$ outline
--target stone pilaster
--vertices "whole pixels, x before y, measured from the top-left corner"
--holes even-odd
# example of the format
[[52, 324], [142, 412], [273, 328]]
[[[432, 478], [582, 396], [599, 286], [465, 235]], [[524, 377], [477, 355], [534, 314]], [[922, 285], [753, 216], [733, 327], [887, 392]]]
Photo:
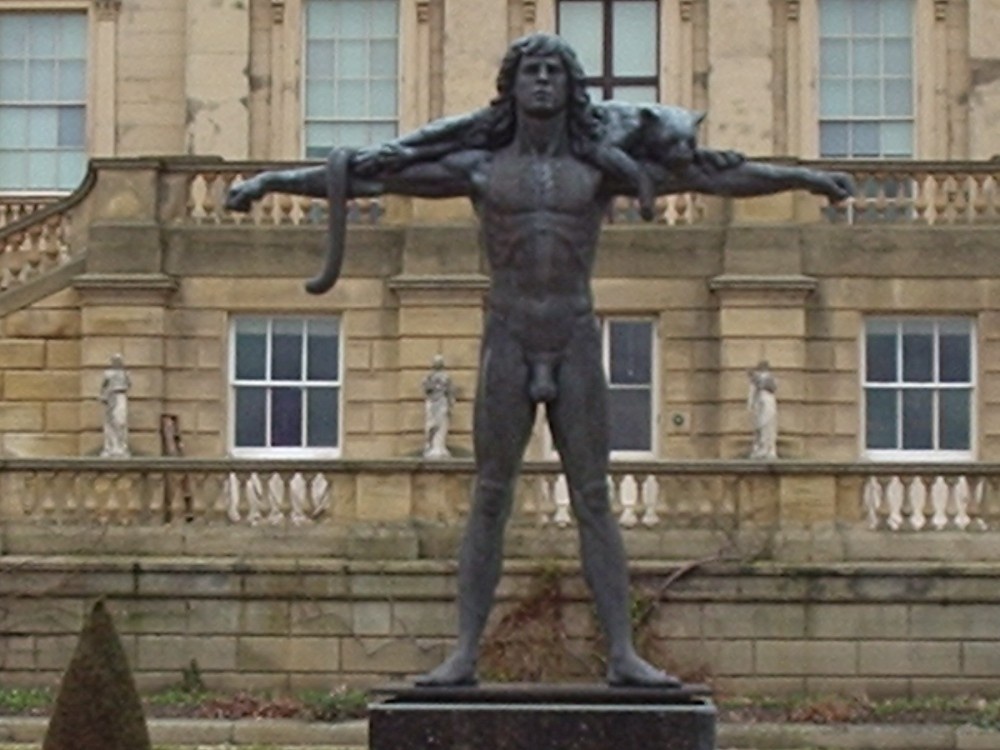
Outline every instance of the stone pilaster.
[[174, 279], [160, 273], [88, 273], [74, 279], [73, 286], [79, 296], [81, 312], [80, 335], [80, 444], [83, 455], [97, 454], [101, 449], [103, 416], [98, 398], [102, 376], [113, 354], [120, 353], [132, 383], [129, 393], [129, 416], [130, 446], [134, 455], [160, 455], [159, 425], [164, 406], [165, 337], [167, 333], [167, 305], [178, 284]]
[[720, 457], [731, 458], [744, 457], [748, 454], [752, 435], [752, 427], [747, 407], [748, 371], [767, 359], [778, 383], [778, 458], [802, 458], [804, 436], [808, 430], [805, 423], [806, 391], [806, 300], [817, 287], [816, 279], [799, 274], [774, 275], [756, 274], [723, 274], [710, 280], [710, 288], [717, 295], [720, 351], [719, 394], [719, 431]]

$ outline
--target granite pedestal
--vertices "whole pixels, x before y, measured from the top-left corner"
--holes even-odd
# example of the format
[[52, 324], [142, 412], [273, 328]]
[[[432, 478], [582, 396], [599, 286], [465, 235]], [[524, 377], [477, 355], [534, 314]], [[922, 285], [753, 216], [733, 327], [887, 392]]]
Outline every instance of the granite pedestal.
[[716, 711], [706, 687], [686, 686], [676, 689], [642, 688], [615, 688], [593, 685], [557, 685], [511, 684], [476, 687], [438, 687], [388, 686], [375, 690], [377, 697], [370, 707], [370, 750], [715, 750]]

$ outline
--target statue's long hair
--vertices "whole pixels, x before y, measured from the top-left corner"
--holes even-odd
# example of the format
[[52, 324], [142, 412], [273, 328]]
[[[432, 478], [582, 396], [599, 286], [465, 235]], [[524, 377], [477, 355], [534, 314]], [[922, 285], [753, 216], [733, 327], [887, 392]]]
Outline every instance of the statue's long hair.
[[571, 152], [588, 161], [594, 161], [593, 151], [598, 145], [601, 124], [593, 111], [590, 98], [586, 88], [584, 70], [574, 50], [560, 37], [545, 33], [536, 33], [516, 39], [510, 46], [501, 63], [496, 82], [497, 93], [484, 112], [485, 116], [476, 123], [466, 142], [471, 147], [496, 150], [510, 144], [513, 140], [516, 126], [516, 107], [513, 91], [517, 72], [522, 58], [528, 56], [559, 55], [568, 74], [567, 121]]

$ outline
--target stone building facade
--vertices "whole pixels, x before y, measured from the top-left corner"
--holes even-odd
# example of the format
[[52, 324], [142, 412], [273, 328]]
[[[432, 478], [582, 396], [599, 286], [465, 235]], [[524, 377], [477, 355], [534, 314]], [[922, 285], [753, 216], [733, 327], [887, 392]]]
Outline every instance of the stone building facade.
[[[780, 383], [780, 457], [838, 461], [875, 458], [994, 460], [1000, 450], [1000, 403], [989, 382], [998, 364], [994, 298], [1000, 291], [994, 248], [999, 137], [992, 125], [1000, 105], [993, 31], [1000, 27], [998, 0], [695, 0], [446, 2], [442, 0], [116, 0], [0, 1], [0, 32], [29, 39], [10, 55], [9, 80], [30, 86], [32, 65], [68, 79], [84, 55], [85, 86], [52, 107], [58, 126], [48, 152], [26, 136], [46, 132], [43, 114], [0, 93], [0, 113], [22, 118], [25, 143], [2, 154], [26, 180], [5, 190], [0, 299], [0, 454], [12, 457], [93, 455], [100, 441], [99, 376], [110, 355], [120, 351], [131, 374], [131, 436], [137, 455], [160, 455], [162, 417], [177, 415], [188, 456], [390, 458], [415, 455], [421, 435], [420, 379], [435, 354], [443, 354], [459, 388], [452, 439], [468, 449], [482, 297], [487, 282], [469, 209], [463, 201], [387, 200], [357, 208], [344, 280], [329, 296], [310, 298], [299, 283], [318, 266], [322, 207], [293, 199], [271, 202], [247, 220], [219, 208], [226, 186], [257, 169], [318, 155], [338, 132], [380, 137], [485, 104], [508, 40], [531, 30], [559, 30], [574, 40], [591, 69], [594, 95], [654, 93], [660, 100], [709, 111], [701, 141], [763, 157], [794, 156], [853, 171], [862, 189], [856, 205], [832, 213], [804, 194], [734, 202], [686, 195], [663, 203], [657, 224], [629, 222], [627, 206], [605, 231], [594, 287], [617, 414], [616, 456], [635, 459], [738, 458], [749, 449], [746, 371], [766, 358]], [[73, 196], [29, 218], [23, 213], [72, 187], [74, 149], [96, 161]], [[47, 27], [75, 16], [55, 52], [42, 50]], [[551, 456], [540, 424], [531, 455]], [[50, 158], [64, 159], [52, 184], [45, 183]], [[629, 43], [649, 54], [629, 57]]]

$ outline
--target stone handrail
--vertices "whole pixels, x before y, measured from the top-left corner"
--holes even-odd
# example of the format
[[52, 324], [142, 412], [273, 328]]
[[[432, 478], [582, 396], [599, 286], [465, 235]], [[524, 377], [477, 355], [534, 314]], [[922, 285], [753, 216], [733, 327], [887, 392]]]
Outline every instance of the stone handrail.
[[27, 217], [31, 214], [58, 202], [64, 198], [65, 194], [41, 193], [15, 193], [0, 195], [0, 229]]
[[[961, 162], [929, 161], [796, 160], [774, 158], [768, 162], [847, 172], [853, 176], [859, 188], [857, 197], [838, 206], [822, 208], [824, 217], [834, 223], [912, 223], [933, 225], [966, 224], [1000, 221], [1000, 161]], [[302, 167], [316, 162], [216, 162], [210, 166], [190, 160], [170, 165], [171, 172], [184, 174], [187, 182], [187, 205], [183, 221], [199, 224], [245, 224], [261, 226], [324, 224], [325, 208], [322, 200], [287, 196], [270, 196], [261, 201], [247, 214], [228, 212], [223, 205], [225, 193], [232, 184], [267, 169]], [[656, 206], [657, 222], [672, 225], [695, 225], [723, 220], [722, 199], [690, 193], [658, 198]], [[380, 200], [368, 199], [352, 201], [351, 216], [356, 223], [378, 224], [385, 211], [385, 203], [392, 198]], [[609, 220], [618, 223], [639, 222], [634, 200], [619, 199], [609, 213]], [[824, 206], [824, 199], [806, 198]]]
[[[223, 524], [391, 523], [415, 520], [459, 523], [466, 513], [475, 471], [471, 461], [280, 461], [167, 458], [119, 459], [70, 458], [66, 459], [0, 459], [0, 520], [48, 523], [99, 523], [116, 525]], [[615, 514], [623, 528], [735, 530], [758, 527], [778, 528], [838, 524], [893, 532], [974, 531], [1000, 528], [1000, 506], [995, 497], [1000, 484], [1000, 464], [890, 464], [722, 461], [614, 463], [609, 477]], [[526, 463], [518, 487], [515, 521], [522, 524], [560, 527], [573, 524], [565, 480], [555, 462]]]
[[[263, 171], [277, 169], [293, 169], [318, 165], [318, 162], [217, 162], [210, 165], [200, 164], [194, 159], [168, 163], [167, 170], [172, 176], [179, 176], [185, 183], [187, 200], [183, 221], [201, 225], [293, 226], [306, 225], [326, 226], [326, 200], [272, 193], [256, 203], [248, 213], [228, 211], [224, 205], [225, 197], [230, 187]], [[378, 225], [385, 211], [385, 199], [358, 199], [349, 202], [348, 221], [355, 224]]]
[[33, 211], [28, 205], [9, 210], [8, 216], [12, 218], [15, 212], [20, 211], [20, 217], [6, 224], [0, 223], [0, 294], [30, 281], [69, 263], [73, 258], [70, 240], [75, 210], [80, 206], [97, 182], [99, 169], [92, 161], [81, 184], [70, 194], [53, 202], [38, 203]]

